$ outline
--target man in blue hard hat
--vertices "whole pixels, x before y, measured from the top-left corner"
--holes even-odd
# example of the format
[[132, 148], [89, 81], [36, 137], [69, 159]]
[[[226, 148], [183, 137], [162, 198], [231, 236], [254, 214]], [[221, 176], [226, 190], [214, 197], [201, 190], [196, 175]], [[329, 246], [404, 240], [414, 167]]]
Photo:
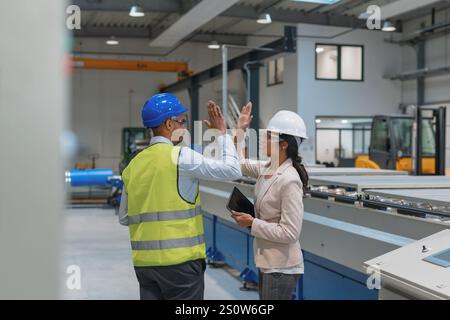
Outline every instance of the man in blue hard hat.
[[217, 138], [219, 154], [217, 159], [207, 158], [187, 147], [174, 146], [172, 138], [176, 130], [185, 130], [187, 110], [173, 94], [157, 94], [149, 99], [144, 105], [142, 111], [142, 120], [145, 127], [151, 128], [153, 135], [148, 148], [140, 152], [129, 164], [122, 173], [124, 188], [119, 216], [120, 223], [129, 226], [133, 262], [140, 287], [140, 299], [191, 299], [202, 300], [204, 295], [204, 276], [206, 255], [202, 217], [200, 208], [199, 179], [220, 180], [234, 180], [242, 177], [237, 153], [230, 136], [226, 134], [225, 120], [219, 108], [212, 100], [208, 104], [209, 120], [206, 125], [218, 132]]

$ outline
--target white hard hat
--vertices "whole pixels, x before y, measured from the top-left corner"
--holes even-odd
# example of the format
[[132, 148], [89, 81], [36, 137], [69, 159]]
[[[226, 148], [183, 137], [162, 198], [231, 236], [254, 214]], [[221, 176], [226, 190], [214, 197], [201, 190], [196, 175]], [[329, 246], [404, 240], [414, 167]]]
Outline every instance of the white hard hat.
[[293, 135], [291, 136], [299, 137], [304, 139], [308, 139], [306, 132], [306, 128], [305, 124], [303, 120], [297, 113], [291, 111], [283, 110], [278, 112], [270, 119], [268, 124], [267, 129], [268, 130], [282, 134]]

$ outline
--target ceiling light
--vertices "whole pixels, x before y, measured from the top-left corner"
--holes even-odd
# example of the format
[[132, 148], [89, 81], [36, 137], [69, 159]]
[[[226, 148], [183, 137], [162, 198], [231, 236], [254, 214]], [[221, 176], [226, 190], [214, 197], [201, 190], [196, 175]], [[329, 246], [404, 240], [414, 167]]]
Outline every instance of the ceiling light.
[[113, 36], [111, 36], [106, 42], [107, 45], [118, 45], [119, 43], [119, 41]]
[[272, 21], [270, 14], [266, 13], [262, 13], [264, 14], [261, 14], [257, 20], [257, 23], [262, 24], [270, 24]]
[[344, 119], [340, 121], [342, 122], [340, 123], [344, 124], [348, 124], [349, 121], [346, 119]]
[[314, 121], [318, 124], [322, 122], [322, 120], [321, 119], [317, 119]]
[[322, 47], [317, 47], [316, 49], [316, 53], [321, 54], [319, 53], [323, 53], [325, 49]]
[[221, 49], [220, 48], [220, 44], [216, 41], [215, 40], [211, 41], [208, 45], [208, 49], [215, 50]]
[[382, 31], [387, 32], [392, 32], [396, 31], [396, 27], [393, 24], [393, 23], [387, 20], [386, 20], [383, 25], [382, 30]]
[[132, 6], [130, 10], [129, 15], [133, 17], [141, 17], [145, 16], [145, 14], [142, 8], [142, 7], [135, 5], [133, 6]]

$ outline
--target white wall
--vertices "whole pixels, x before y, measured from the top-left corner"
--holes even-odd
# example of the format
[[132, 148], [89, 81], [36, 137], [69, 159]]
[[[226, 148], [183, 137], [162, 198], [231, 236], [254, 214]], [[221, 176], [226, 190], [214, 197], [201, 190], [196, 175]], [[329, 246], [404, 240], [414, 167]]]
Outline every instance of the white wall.
[[[397, 112], [398, 107], [402, 100], [401, 92], [401, 84], [388, 80], [383, 79], [383, 75], [388, 71], [399, 70], [402, 62], [400, 46], [390, 44], [384, 41], [386, 34], [381, 32], [357, 30], [333, 39], [307, 38], [298, 39], [297, 69], [298, 73], [297, 94], [298, 112], [304, 119], [308, 128], [308, 134], [310, 138], [303, 146], [301, 151], [306, 162], [313, 163], [315, 159], [314, 145], [315, 125], [314, 120], [316, 115], [342, 115], [363, 116], [379, 114], [389, 114]], [[315, 80], [315, 43], [330, 43], [364, 45], [365, 54], [364, 77], [364, 82], [328, 81]], [[299, 24], [298, 29], [298, 35], [331, 36], [339, 33], [346, 29], [325, 27], [303, 24]]]
[[[260, 128], [265, 128], [271, 117], [277, 112], [281, 110], [286, 110], [297, 111], [297, 53], [283, 53], [261, 62], [265, 65], [260, 68]], [[272, 35], [275, 37], [248, 37], [248, 46], [253, 47], [260, 47], [277, 39], [276, 35], [281, 38], [284, 34], [284, 27], [282, 24], [275, 23], [263, 27], [255, 34], [260, 35]], [[278, 57], [284, 57], [284, 68], [283, 83], [271, 86], [267, 86], [267, 62]]]
[[297, 96], [296, 92], [297, 76], [297, 59], [296, 54], [281, 54], [270, 59], [274, 59], [281, 56], [284, 57], [284, 66], [283, 83], [271, 86], [267, 86], [267, 60], [264, 66], [260, 70], [260, 128], [265, 128], [267, 125], [271, 117], [277, 112], [281, 110], [288, 110], [296, 112], [297, 106]]

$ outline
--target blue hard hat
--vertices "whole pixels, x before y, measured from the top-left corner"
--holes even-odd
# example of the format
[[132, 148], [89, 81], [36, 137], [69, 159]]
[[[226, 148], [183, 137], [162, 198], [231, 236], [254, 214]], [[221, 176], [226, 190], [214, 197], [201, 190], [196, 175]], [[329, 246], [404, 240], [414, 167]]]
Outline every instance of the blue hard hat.
[[142, 109], [142, 117], [143, 125], [148, 128], [153, 128], [157, 127], [168, 118], [182, 114], [188, 111], [179, 101], [175, 95], [168, 93], [161, 93], [153, 96], [147, 100]]

